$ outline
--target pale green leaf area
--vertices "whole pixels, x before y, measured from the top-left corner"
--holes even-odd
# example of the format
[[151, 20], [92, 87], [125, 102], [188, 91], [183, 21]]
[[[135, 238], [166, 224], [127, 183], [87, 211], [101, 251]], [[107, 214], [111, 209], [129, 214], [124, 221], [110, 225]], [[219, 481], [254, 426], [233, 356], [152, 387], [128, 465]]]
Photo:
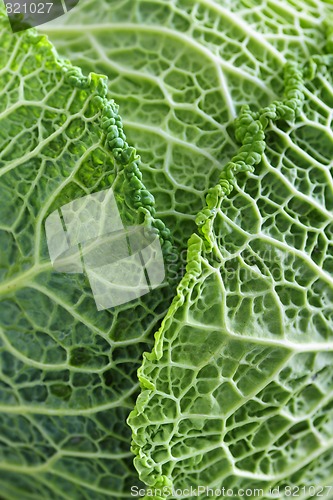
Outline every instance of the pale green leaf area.
[[326, 43], [322, 25], [329, 9], [333, 9], [332, 2], [293, 0], [271, 0], [267, 1], [247, 0], [85, 0], [65, 16], [42, 27], [60, 52], [86, 71], [97, 71], [108, 76], [111, 94], [119, 105], [130, 141], [140, 152], [144, 163], [142, 169], [146, 185], [155, 197], [157, 212], [172, 229], [173, 236], [184, 248], [188, 238], [195, 228], [194, 219], [204, 202], [204, 194], [217, 180], [221, 168], [237, 149], [230, 126], [243, 104], [250, 104], [255, 109], [266, 105], [279, 96], [283, 88], [283, 67], [287, 59], [303, 60], [321, 51]]
[[162, 488], [164, 484], [181, 491], [199, 485], [217, 489], [225, 488], [261, 490], [261, 498], [275, 498], [271, 490], [279, 488], [279, 498], [288, 498], [288, 487], [298, 487], [300, 498], [311, 498], [310, 486], [323, 487], [331, 485], [333, 478], [333, 195], [333, 135], [332, 131], [333, 81], [331, 70], [319, 61], [330, 63], [332, 57], [314, 58], [318, 63], [315, 76], [293, 64], [286, 67], [285, 98], [255, 113], [244, 107], [236, 123], [236, 136], [243, 146], [222, 171], [218, 184], [208, 192], [205, 208], [197, 215], [199, 235], [193, 234], [189, 242], [187, 271], [178, 288], [178, 292], [155, 338], [154, 350], [145, 356], [139, 375], [142, 391], [128, 421], [133, 431], [133, 451], [136, 455], [135, 464], [142, 480], [151, 487]]
[[[264, 498], [270, 498], [270, 488], [287, 485], [329, 485], [332, 480], [332, 325], [333, 284], [332, 275], [332, 159], [333, 155], [332, 122], [333, 99], [331, 61], [327, 68], [319, 65], [312, 80], [305, 74], [302, 108], [293, 124], [289, 118], [266, 123], [264, 150], [254, 170], [237, 174], [229, 196], [219, 196], [215, 207], [211, 200], [197, 219], [201, 236], [191, 237], [188, 253], [188, 270], [157, 336], [153, 354], [147, 354], [139, 374], [143, 391], [129, 420], [132, 430], [136, 467], [142, 480], [151, 487], [171, 485], [178, 489], [199, 486], [264, 488]], [[109, 86], [124, 110], [127, 130], [150, 167], [143, 167], [145, 179], [156, 198], [157, 212], [167, 216], [174, 233], [182, 243], [192, 231], [194, 217], [206, 194], [237, 150], [233, 122], [245, 103], [255, 112], [283, 95], [283, 69], [287, 60], [303, 64], [313, 56], [332, 52], [331, 32], [325, 33], [324, 25], [333, 3], [313, 1], [217, 2], [207, 1], [88, 2], [62, 21], [45, 28], [60, 51], [85, 68], [97, 66], [110, 77]], [[204, 182], [196, 183], [197, 174], [204, 176]]]
[[[60, 60], [50, 42], [34, 30], [12, 35], [4, 15], [0, 21], [0, 495], [6, 500], [96, 500], [129, 498], [131, 485], [188, 487], [263, 488], [262, 498], [271, 499], [270, 487], [332, 485], [333, 453], [333, 341], [333, 220], [333, 154], [332, 1], [308, 0], [83, 0], [68, 14], [39, 28], [67, 60]], [[167, 285], [129, 304], [98, 312], [85, 275], [56, 273], [51, 268], [44, 231], [45, 218], [54, 210], [77, 198], [113, 187], [123, 219], [130, 224], [144, 224], [158, 232], [166, 260], [179, 283], [177, 291]], [[172, 243], [187, 251], [187, 267], [183, 279]], [[311, 498], [306, 489], [297, 498]]]
[[[79, 69], [59, 60], [50, 42], [32, 30], [14, 35], [1, 11], [0, 26], [0, 297], [0, 493], [5, 500], [52, 499], [80, 499], [128, 498], [129, 487], [138, 482], [130, 450], [131, 433], [126, 423], [126, 416], [133, 407], [138, 387], [136, 371], [140, 365], [142, 353], [170, 303], [171, 291], [167, 285], [131, 303], [98, 313], [88, 281], [83, 274], [54, 273], [48, 254], [44, 229], [45, 219], [49, 213], [76, 198], [111, 187], [115, 192], [124, 222], [159, 226], [164, 250], [169, 237], [163, 223], [154, 220], [151, 200], [141, 181], [137, 164], [126, 162], [125, 153], [134, 149], [118, 151], [118, 162], [109, 146], [104, 127], [105, 115], [116, 110], [106, 97], [107, 90], [106, 79], [93, 73], [84, 78]], [[128, 177], [136, 179], [136, 199]], [[141, 201], [137, 201], [138, 194], [142, 194]]]

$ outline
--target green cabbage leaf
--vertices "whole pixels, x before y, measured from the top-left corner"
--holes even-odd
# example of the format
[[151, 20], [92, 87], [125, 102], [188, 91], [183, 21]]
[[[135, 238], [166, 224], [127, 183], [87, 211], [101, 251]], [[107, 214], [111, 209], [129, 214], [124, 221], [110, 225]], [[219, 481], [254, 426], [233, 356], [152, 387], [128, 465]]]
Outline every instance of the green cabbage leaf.
[[[138, 157], [134, 149], [128, 146], [115, 103], [107, 98], [107, 80], [92, 72], [85, 78], [79, 69], [60, 59], [48, 39], [32, 30], [13, 35], [8, 21], [1, 11], [0, 24], [0, 274], [0, 494], [4, 499], [82, 499], [127, 498], [130, 485], [138, 483], [130, 450], [131, 434], [125, 419], [134, 405], [138, 384], [136, 373], [141, 357], [170, 302], [172, 294], [168, 284], [130, 303], [98, 312], [87, 278], [82, 274], [55, 273], [50, 262], [43, 223], [50, 213], [75, 199], [110, 188], [114, 191], [123, 221], [130, 225], [141, 224], [159, 231], [166, 259], [171, 246], [170, 234], [162, 222], [154, 218], [153, 198], [142, 183]], [[111, 116], [115, 117], [122, 148], [115, 148], [107, 124]]]
[[303, 499], [331, 487], [333, 459], [333, 222], [332, 129], [333, 79], [325, 64], [332, 63], [332, 56], [315, 57], [310, 65], [300, 67], [294, 62], [285, 66], [285, 96], [256, 112], [245, 105], [235, 123], [235, 136], [241, 144], [239, 151], [225, 166], [216, 185], [208, 191], [205, 208], [196, 217], [199, 235], [194, 233], [189, 240], [187, 271], [178, 288], [178, 292], [155, 338], [154, 351], [145, 354], [139, 374], [142, 391], [128, 420], [133, 432], [133, 451], [136, 455], [135, 464], [142, 480], [155, 491], [172, 495], [172, 491], [194, 491], [193, 496], [219, 498], [224, 487], [239, 499], [246, 490], [265, 498], [286, 498], [295, 492]]
[[77, 7], [63, 17], [41, 28], [50, 38], [59, 52], [88, 73], [94, 71], [108, 76], [110, 93], [119, 105], [129, 141], [140, 152], [145, 185], [155, 197], [157, 213], [172, 231], [173, 239], [185, 250], [191, 233], [196, 230], [195, 217], [204, 205], [206, 191], [215, 184], [223, 167], [237, 151], [238, 147], [234, 137], [232, 124], [243, 106], [248, 104], [256, 111], [282, 96], [284, 64], [289, 60], [304, 62], [312, 55], [325, 52], [327, 40], [323, 26], [333, 8], [332, 1], [310, 0], [182, 0], [81, 0]]
[[[273, 498], [272, 488], [280, 488], [282, 499], [285, 485], [300, 487], [299, 498], [310, 498], [309, 485], [324, 487], [332, 483], [333, 405], [332, 333], [333, 321], [333, 155], [332, 0], [169, 0], [83, 0], [65, 16], [38, 29], [53, 42], [33, 30], [13, 35], [2, 10], [0, 20], [0, 484], [4, 500], [79, 499], [131, 499], [131, 486], [189, 488], [198, 486], [263, 489], [262, 498]], [[70, 201], [113, 187], [124, 221], [153, 228], [160, 238], [169, 274], [179, 284], [176, 293], [171, 282], [136, 301], [104, 311], [97, 311], [86, 276], [54, 272], [49, 260], [43, 223], [50, 213]]]

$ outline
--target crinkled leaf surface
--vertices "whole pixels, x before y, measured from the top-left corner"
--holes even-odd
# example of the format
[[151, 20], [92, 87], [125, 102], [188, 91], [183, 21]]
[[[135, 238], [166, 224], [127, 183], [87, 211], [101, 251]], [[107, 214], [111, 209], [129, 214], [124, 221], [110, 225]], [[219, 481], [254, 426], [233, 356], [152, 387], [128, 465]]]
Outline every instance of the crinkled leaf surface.
[[250, 104], [255, 108], [267, 105], [283, 91], [283, 66], [287, 58], [303, 60], [321, 51], [326, 42], [321, 26], [332, 6], [332, 1], [310, 0], [214, 0], [84, 0], [71, 13], [40, 29], [48, 34], [59, 51], [88, 72], [97, 71], [108, 76], [111, 93], [119, 104], [130, 142], [141, 152], [144, 163], [142, 168], [146, 185], [155, 196], [157, 212], [173, 229], [173, 235], [185, 249], [187, 239], [195, 228], [194, 217], [202, 207], [206, 190], [216, 182], [221, 168], [237, 149], [229, 125], [239, 113], [241, 105]]
[[[192, 484], [200, 475], [200, 482], [221, 481], [221, 471], [233, 466], [228, 481], [239, 484], [241, 477], [269, 484], [269, 464], [297, 463], [294, 435], [311, 436], [309, 430], [330, 437], [330, 413], [315, 391], [327, 383], [326, 400], [330, 393], [329, 356], [325, 331], [330, 320], [325, 311], [321, 328], [317, 318], [330, 304], [330, 297], [318, 305], [322, 290], [329, 290], [329, 284], [314, 291], [314, 306], [308, 300], [292, 305], [292, 294], [288, 286], [284, 304], [270, 275], [271, 254], [293, 262], [295, 247], [309, 257], [296, 262], [284, 279], [304, 296], [307, 286], [297, 283], [299, 269], [313, 259], [316, 272], [326, 261], [330, 250], [321, 244], [317, 219], [299, 220], [305, 198], [310, 198], [310, 209], [319, 202], [321, 221], [323, 203], [328, 203], [325, 217], [330, 211], [331, 190], [325, 178], [330, 161], [331, 86], [327, 77], [320, 77], [309, 90], [302, 118], [292, 129], [275, 127], [267, 135], [266, 160], [246, 179], [240, 177], [234, 193], [219, 210], [215, 223], [214, 254], [209, 255], [192, 246], [191, 260], [201, 264], [194, 280], [187, 274], [164, 325], [157, 348], [162, 361], [148, 360], [142, 372], [142, 383], [160, 387], [161, 391], [144, 393], [150, 399], [157, 394], [150, 411], [141, 396], [137, 407], [143, 420], [134, 421], [135, 436], [147, 462], [136, 462], [142, 476], [151, 485], [161, 475], [172, 476], [176, 484]], [[194, 227], [194, 217], [203, 205], [205, 190], [216, 182], [222, 165], [237, 151], [231, 124], [243, 104], [251, 104], [255, 110], [271, 102], [282, 91], [282, 68], [287, 58], [302, 60], [323, 50], [326, 42], [321, 26], [331, 5], [331, 1], [196, 1], [82, 0], [76, 8], [54, 26], [45, 27], [59, 50], [85, 70], [108, 74], [111, 93], [120, 104], [129, 139], [144, 155], [144, 181], [155, 196], [157, 212], [172, 226], [174, 236], [183, 245]], [[2, 416], [5, 457], [2, 462], [1, 486], [5, 497], [46, 498], [128, 498], [128, 486], [136, 481], [128, 472], [128, 433], [123, 421], [132, 405], [133, 383], [126, 377], [135, 370], [147, 337], [164, 311], [158, 297], [115, 314], [97, 312], [85, 284], [76, 278], [64, 278], [45, 270], [5, 292], [7, 302], [20, 309], [19, 324], [13, 327], [13, 312], [2, 331], [14, 331], [13, 336], [5, 335], [4, 360], [9, 359], [2, 390], [11, 397]], [[45, 196], [32, 214], [34, 218], [52, 195], [52, 175], [47, 178], [42, 172], [21, 184], [9, 184], [16, 202], [5, 212], [3, 225], [10, 224], [18, 205], [32, 211], [37, 192]], [[278, 413], [288, 400], [286, 392], [295, 408], [288, 411], [288, 424], [293, 433], [283, 432], [283, 424], [274, 426], [283, 438], [275, 453], [288, 458], [274, 461], [274, 456], [262, 466], [259, 457], [236, 466], [256, 445], [263, 455], [270, 443], [269, 411]], [[11, 232], [16, 238], [6, 257], [35, 234], [31, 220], [25, 233], [26, 221], [2, 232], [6, 246]], [[298, 310], [308, 316], [310, 306], [318, 309], [314, 328], [315, 346], [306, 338], [312, 330], [301, 330], [296, 341]], [[8, 94], [0, 94], [7, 110], [20, 97], [15, 53], [5, 54], [10, 45], [7, 39], [1, 54], [14, 65], [4, 78], [17, 80], [11, 104], [7, 105]], [[304, 469], [310, 480], [321, 471], [326, 482], [330, 458], [318, 444], [318, 462]], [[13, 278], [32, 267], [31, 245], [26, 243], [25, 260], [11, 258]], [[91, 192], [115, 169], [108, 153], [106, 177], [99, 161], [95, 188], [84, 174], [84, 192]], [[301, 205], [281, 208], [282, 222], [278, 216], [280, 186], [290, 189]], [[49, 164], [57, 164], [66, 179], [73, 171], [61, 145]], [[224, 386], [231, 404], [216, 416], [213, 391]], [[29, 143], [16, 147], [12, 154], [24, 157], [34, 143], [30, 120], [19, 138], [27, 134]], [[261, 314], [264, 309], [281, 310], [281, 325], [291, 324], [289, 331], [273, 329], [270, 314]], [[261, 380], [278, 379], [276, 391], [271, 388], [263, 398], [255, 370], [259, 364]], [[195, 393], [190, 392], [182, 427], [174, 410], [192, 386]], [[87, 128], [89, 146], [99, 143], [100, 134], [93, 119]], [[31, 394], [39, 379], [48, 399], [33, 403]], [[63, 393], [64, 384], [85, 401], [77, 406]], [[252, 445], [253, 426], [262, 424], [264, 436]], [[80, 141], [66, 135], [63, 144], [71, 144], [71, 156]], [[202, 374], [203, 385], [199, 386], [199, 362], [214, 369]], [[193, 406], [202, 392], [204, 406], [212, 401], [209, 411]], [[317, 164], [325, 176], [313, 179], [309, 172]], [[229, 442], [220, 447], [215, 445], [228, 427]], [[308, 237], [308, 248], [302, 247], [298, 223]], [[264, 254], [265, 235], [272, 238], [270, 254]], [[82, 195], [76, 184], [69, 197], [65, 189], [65, 200]], [[62, 115], [61, 92], [52, 106]], [[27, 185], [36, 192], [25, 206]], [[223, 271], [234, 276], [225, 290]], [[313, 410], [319, 419], [297, 417]], [[8, 131], [1, 127], [3, 144], [8, 145]], [[55, 295], [50, 299], [44, 292], [47, 282]], [[43, 110], [48, 122], [47, 128], [57, 121]], [[255, 278], [242, 277], [252, 265]], [[38, 83], [38, 91], [46, 94], [52, 90]], [[249, 285], [254, 281], [262, 286], [261, 294]], [[231, 363], [223, 374], [217, 362]], [[34, 341], [28, 344], [22, 332], [29, 332]], [[54, 362], [52, 356], [59, 350], [66, 353]], [[112, 364], [112, 379], [102, 377]], [[170, 459], [168, 450], [176, 443], [175, 456]], [[54, 76], [49, 87], [55, 88], [60, 76]], [[37, 73], [43, 83], [46, 73], [40, 72], [40, 58]], [[192, 350], [194, 360], [180, 359]], [[288, 241], [280, 241], [282, 232], [289, 232]], [[198, 438], [210, 434], [210, 445]], [[64, 101], [73, 103], [65, 87]], [[291, 429], [292, 414], [299, 427]], [[243, 386], [252, 377], [252, 390]], [[43, 95], [39, 94], [36, 100], [40, 108]], [[285, 228], [274, 232], [275, 223]], [[281, 379], [283, 358], [286, 370]], [[80, 149], [76, 158], [86, 157]], [[285, 334], [292, 345], [285, 346]], [[200, 352], [206, 337], [206, 351]], [[322, 232], [328, 243], [331, 235]], [[74, 366], [69, 357], [74, 350]], [[55, 340], [56, 348], [46, 347]], [[222, 447], [227, 458], [220, 455]]]
[[131, 203], [132, 192], [126, 181], [123, 166], [115, 161], [101, 126], [102, 115], [108, 105], [106, 79], [95, 74], [84, 78], [79, 70], [60, 60], [49, 42], [32, 30], [13, 36], [6, 18], [1, 14], [0, 27], [0, 277], [0, 491], [5, 499], [80, 499], [128, 498], [130, 485], [139, 483], [133, 467], [130, 449], [130, 432], [125, 422], [138, 386], [136, 372], [151, 331], [155, 329], [168, 304], [167, 287], [123, 306], [98, 312], [89, 285], [84, 275], [56, 273], [52, 269], [46, 246], [44, 222], [49, 213], [74, 199], [111, 187], [116, 194], [123, 219], [135, 225], [144, 220]]
[[[234, 177], [234, 188], [229, 197], [222, 196], [211, 212], [211, 231], [201, 230], [201, 236], [193, 235], [189, 243], [187, 272], [159, 332], [153, 352], [146, 355], [139, 373], [142, 392], [129, 419], [133, 432], [133, 450], [137, 455], [135, 463], [142, 479], [150, 486], [160, 487], [168, 483], [179, 489], [202, 486], [213, 487], [262, 489], [261, 498], [274, 498], [269, 489], [279, 487], [283, 499], [285, 486], [298, 486], [300, 498], [311, 498], [309, 486], [324, 487], [332, 483], [333, 445], [333, 137], [332, 129], [333, 81], [331, 69], [321, 67], [312, 82], [306, 82], [304, 111], [293, 124], [282, 122], [271, 123], [266, 132], [266, 150], [255, 171]], [[249, 125], [247, 143], [252, 140]], [[209, 207], [213, 194], [206, 198]]]
[[[331, 411], [332, 249], [332, 79], [322, 74], [306, 86], [304, 111], [294, 126], [275, 124], [266, 133], [266, 154], [254, 173], [238, 178], [234, 191], [222, 204], [214, 221], [213, 254], [206, 253], [194, 239], [188, 262], [198, 264], [198, 273], [187, 273], [159, 334], [153, 354], [146, 359], [140, 373], [143, 391], [130, 422], [133, 429], [137, 468], [147, 485], [161, 485], [167, 476], [177, 488], [191, 485], [264, 487], [267, 496], [269, 487], [287, 481], [302, 484], [329, 484], [332, 465], [332, 415]], [[311, 55], [325, 52], [326, 40], [322, 25], [332, 7], [332, 2], [290, 0], [257, 2], [256, 1], [161, 1], [87, 2], [56, 26], [45, 28], [59, 49], [87, 68], [96, 65], [110, 77], [110, 87], [123, 107], [130, 138], [144, 154], [149, 166], [144, 168], [145, 179], [156, 198], [158, 212], [168, 217], [177, 237], [183, 242], [192, 229], [192, 222], [208, 186], [214, 184], [223, 165], [237, 149], [230, 125], [244, 103], [255, 109], [265, 106], [282, 93], [282, 68], [286, 60], [306, 61]]]

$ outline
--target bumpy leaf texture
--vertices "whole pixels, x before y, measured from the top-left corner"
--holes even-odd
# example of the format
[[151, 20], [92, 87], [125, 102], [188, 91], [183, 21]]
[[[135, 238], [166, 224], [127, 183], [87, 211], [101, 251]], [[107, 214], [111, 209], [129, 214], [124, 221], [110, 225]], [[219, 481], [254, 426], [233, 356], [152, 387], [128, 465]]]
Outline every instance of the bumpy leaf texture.
[[[243, 146], [225, 167], [215, 188], [209, 189], [206, 207], [197, 216], [200, 237], [194, 233], [189, 242], [187, 273], [178, 287], [178, 293], [157, 335], [153, 352], [146, 355], [139, 376], [142, 392], [129, 419], [133, 432], [133, 450], [136, 454], [135, 464], [144, 483], [162, 490], [165, 484], [182, 491], [199, 485], [217, 489], [230, 488], [235, 493], [249, 489], [265, 498], [287, 497], [294, 491], [302, 498], [312, 498], [314, 485], [321, 492], [332, 483], [333, 441], [333, 137], [332, 129], [333, 85], [332, 71], [325, 66], [332, 63], [332, 56], [315, 57], [310, 65], [301, 68], [291, 62], [285, 68], [285, 98], [254, 113], [245, 106], [236, 122], [236, 137]], [[306, 97], [305, 114], [300, 110]]]
[[[107, 88], [106, 78], [93, 74], [83, 77], [79, 69], [59, 59], [49, 41], [34, 30], [13, 35], [7, 19], [1, 10], [0, 22], [0, 277], [0, 495], [6, 499], [82, 499], [127, 498], [130, 485], [138, 483], [130, 451], [130, 433], [125, 420], [134, 403], [138, 384], [136, 372], [151, 332], [155, 330], [169, 303], [170, 292], [167, 286], [129, 304], [98, 312], [87, 280], [84, 275], [53, 272], [47, 250], [44, 223], [49, 213], [74, 199], [112, 187], [124, 222], [155, 227], [163, 234], [163, 249], [167, 249], [168, 232], [161, 221], [155, 221], [152, 197], [144, 188], [133, 148], [127, 147], [115, 104], [106, 98]], [[122, 148], [112, 149], [105, 125], [111, 115], [116, 116], [119, 136], [124, 138]]]
[[[325, 485], [332, 480], [333, 409], [332, 336], [333, 319], [332, 258], [332, 210], [333, 198], [332, 167], [333, 143], [330, 128], [314, 127], [309, 120], [298, 119], [294, 125], [282, 130], [272, 126], [267, 134], [266, 153], [256, 171], [234, 180], [234, 190], [229, 198], [223, 198], [211, 220], [210, 253], [205, 248], [206, 235], [192, 237], [189, 247], [188, 271], [178, 289], [178, 294], [157, 336], [154, 352], [146, 356], [140, 375], [143, 391], [129, 420], [134, 432], [134, 451], [138, 454], [136, 465], [147, 485], [161, 486], [169, 478], [177, 488], [201, 485], [213, 486], [263, 488], [268, 499], [270, 488], [290, 484]], [[331, 128], [332, 113], [325, 114], [333, 104], [331, 100], [322, 100], [321, 115]], [[318, 113], [319, 94], [316, 80], [312, 86], [313, 98], [307, 105]], [[326, 75], [327, 89], [333, 80]], [[305, 137], [310, 145], [305, 147]]]
[[[266, 152], [254, 173], [237, 174], [234, 189], [227, 199], [221, 190], [231, 178], [222, 178], [198, 218], [201, 235], [190, 239], [188, 270], [140, 374], [143, 391], [131, 419], [137, 468], [143, 480], [152, 486], [171, 481], [178, 487], [194, 484], [263, 486], [268, 497], [268, 486], [290, 479], [296, 483], [329, 482], [332, 453], [331, 374], [332, 285], [330, 261], [332, 194], [332, 77], [321, 67], [312, 83], [306, 80], [304, 111], [294, 124], [275, 122], [266, 129]], [[107, 149], [90, 91], [81, 101], [77, 87], [62, 79], [63, 71], [51, 64], [41, 72], [41, 56], [21, 80], [18, 76], [32, 61], [21, 52], [22, 63], [15, 62], [14, 38], [3, 37], [4, 84], [14, 81], [12, 93], [1, 93], [5, 118], [18, 111], [18, 118], [1, 130], [4, 149], [15, 136], [16, 140], [4, 169], [3, 240], [12, 259], [1, 266], [11, 288], [0, 289], [5, 300], [3, 334], [3, 391], [1, 485], [5, 498], [130, 498], [128, 486], [136, 484], [128, 452], [129, 435], [124, 422], [136, 392], [135, 372], [150, 332], [154, 330], [168, 302], [157, 295], [114, 312], [97, 313], [83, 277], [63, 277], [40, 267], [46, 252], [42, 239], [41, 212], [49, 213], [52, 208], [104, 186], [117, 185], [122, 201], [128, 200], [128, 190]], [[44, 28], [61, 53], [83, 68], [86, 74], [93, 70], [108, 75], [111, 94], [121, 106], [130, 143], [142, 153], [144, 182], [156, 199], [157, 214], [167, 221], [182, 248], [195, 227], [195, 216], [205, 203], [206, 189], [218, 183], [222, 167], [238, 151], [233, 122], [245, 103], [256, 112], [282, 95], [285, 60], [303, 61], [326, 51], [327, 40], [322, 25], [332, 7], [331, 1], [195, 1], [83, 0], [67, 16]], [[29, 101], [24, 126], [19, 101], [26, 84], [37, 92]], [[71, 104], [79, 115], [80, 132], [66, 133]], [[124, 204], [124, 217], [142, 221], [133, 204]], [[41, 103], [56, 91], [50, 110]], [[44, 134], [40, 147], [34, 145], [34, 137]], [[71, 188], [69, 194], [63, 185], [66, 178]], [[98, 159], [90, 152], [97, 147]]]
[[230, 126], [244, 104], [250, 104], [255, 110], [267, 105], [283, 93], [283, 67], [287, 59], [305, 60], [311, 55], [322, 51], [326, 43], [322, 25], [332, 7], [332, 1], [308, 0], [214, 0], [84, 0], [66, 16], [42, 28], [60, 52], [87, 72], [97, 71], [108, 76], [111, 93], [119, 104], [129, 140], [142, 154], [143, 164], [142, 169], [146, 185], [155, 197], [157, 212], [172, 230], [173, 237], [185, 248], [187, 240], [195, 228], [194, 220], [197, 213], [203, 207], [206, 190], [217, 182], [221, 168], [237, 150]]
[[[313, 81], [305, 74], [303, 110], [293, 125], [288, 116], [275, 116], [265, 132], [264, 144], [257, 143], [256, 171], [236, 175], [228, 198], [222, 188], [233, 179], [233, 170], [224, 168], [218, 187], [210, 193], [205, 210], [197, 216], [201, 237], [191, 237], [188, 255], [188, 270], [159, 332], [153, 354], [147, 355], [140, 373], [142, 392], [129, 422], [133, 430], [133, 451], [137, 454], [136, 465], [142, 479], [150, 486], [172, 485], [181, 488], [198, 485], [263, 488], [265, 497], [270, 498], [269, 488], [285, 484], [326, 485], [332, 480], [332, 283], [332, 159], [333, 155], [332, 124], [333, 93], [331, 72], [320, 66]], [[122, 106], [130, 138], [145, 155], [144, 176], [157, 201], [157, 212], [167, 217], [181, 244], [192, 231], [194, 219], [208, 187], [217, 183], [223, 165], [238, 152], [232, 123], [245, 103], [256, 113], [283, 94], [283, 68], [287, 60], [303, 62], [315, 55], [332, 51], [332, 40], [322, 27], [332, 9], [332, 2], [289, 0], [279, 1], [176, 1], [167, 2], [147, 1], [102, 2], [88, 1], [64, 21], [65, 27], [54, 25], [46, 29], [59, 49], [87, 69], [95, 65], [109, 76], [110, 89]], [[307, 498], [306, 488], [299, 496]]]

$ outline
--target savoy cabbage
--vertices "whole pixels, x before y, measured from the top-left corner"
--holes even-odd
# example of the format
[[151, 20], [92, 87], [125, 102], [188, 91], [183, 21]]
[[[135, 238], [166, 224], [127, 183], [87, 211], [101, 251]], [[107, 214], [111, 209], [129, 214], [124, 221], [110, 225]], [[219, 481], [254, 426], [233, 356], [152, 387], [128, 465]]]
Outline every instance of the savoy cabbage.
[[[132, 486], [156, 488], [173, 498], [172, 487], [182, 491], [189, 487], [233, 488], [235, 499], [240, 488], [259, 489], [262, 498], [287, 497], [292, 486], [301, 498], [313, 497], [311, 486], [326, 488], [332, 483], [333, 451], [333, 367], [332, 342], [333, 312], [333, 160], [332, 1], [313, 0], [172, 0], [83, 0], [65, 16], [39, 29], [39, 33], [47, 33], [52, 43], [33, 30], [13, 35], [3, 13], [1, 19], [0, 48], [0, 273], [1, 399], [0, 430], [0, 494], [6, 499], [130, 499]], [[85, 276], [54, 273], [47, 252], [43, 223], [48, 214], [67, 202], [112, 186], [125, 221], [152, 227], [159, 233], [170, 279], [162, 288], [136, 301], [98, 313]], [[110, 132], [110, 119], [114, 119], [118, 132]], [[182, 269], [184, 250], [188, 264]]]

